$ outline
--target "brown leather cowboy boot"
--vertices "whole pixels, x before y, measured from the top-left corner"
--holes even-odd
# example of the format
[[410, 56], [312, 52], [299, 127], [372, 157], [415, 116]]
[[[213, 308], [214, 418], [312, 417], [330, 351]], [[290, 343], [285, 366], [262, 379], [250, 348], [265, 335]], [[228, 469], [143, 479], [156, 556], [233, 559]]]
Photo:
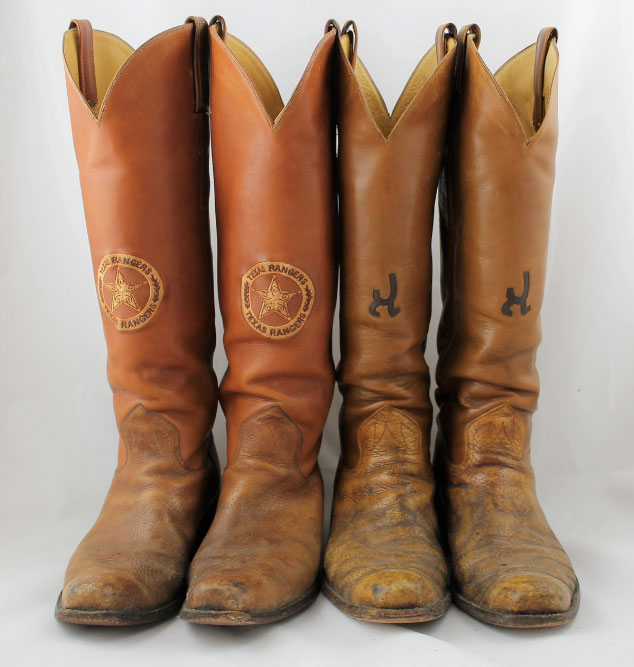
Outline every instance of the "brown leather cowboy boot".
[[100, 516], [71, 559], [56, 610], [58, 619], [73, 623], [100, 625], [127, 625], [152, 621], [178, 612], [184, 593], [184, 580], [199, 526], [218, 491], [217, 461], [211, 435], [217, 402], [217, 385], [211, 364], [214, 342], [212, 275], [208, 209], [208, 25], [201, 19], [189, 19], [186, 24], [159, 34], [135, 51], [115, 35], [92, 30], [89, 21], [74, 21], [63, 38], [69, 105], [96, 282], [108, 352], [108, 374], [120, 436], [118, 467]]
[[227, 32], [223, 19], [215, 18], [211, 31], [211, 122], [219, 256], [219, 291], [228, 369], [220, 388], [221, 403], [227, 419], [227, 463], [216, 517], [190, 568], [190, 587], [181, 616], [190, 621], [212, 624], [248, 624], [272, 622], [305, 608], [317, 593], [316, 579], [320, 557], [323, 510], [323, 488], [317, 460], [322, 431], [331, 402], [334, 380], [330, 343], [336, 286], [334, 235], [334, 134], [331, 72], [337, 25], [330, 23], [289, 103], [284, 106], [272, 77], [249, 48]]
[[452, 563], [454, 598], [459, 607], [482, 621], [509, 627], [540, 627], [567, 623], [576, 615], [579, 598], [578, 582], [568, 558], [547, 523], [535, 493], [534, 475], [529, 456], [531, 417], [537, 406], [539, 382], [535, 364], [536, 349], [541, 339], [540, 313], [543, 297], [557, 133], [557, 32], [551, 28], [540, 31], [538, 41], [511, 59], [493, 76], [482, 61], [477, 48], [481, 36], [477, 26], [469, 26], [460, 31], [456, 72], [457, 94], [446, 168], [440, 194], [443, 259], [443, 314], [439, 336], [438, 392], [440, 437], [436, 460]]
[[442, 616], [450, 602], [447, 567], [438, 536], [438, 528], [433, 504], [434, 481], [429, 452], [432, 409], [429, 394], [429, 370], [424, 357], [431, 308], [431, 239], [435, 197], [443, 156], [455, 57], [455, 26], [449, 24], [438, 29], [435, 46], [419, 62], [391, 115], [362, 62], [356, 57], [357, 39], [353, 22], [348, 23], [339, 41], [339, 184], [342, 227], [341, 324], [341, 363], [337, 376], [344, 400], [340, 416], [342, 454], [336, 480], [330, 532], [325, 558], [324, 592], [335, 605], [353, 617], [376, 622], [421, 622]]

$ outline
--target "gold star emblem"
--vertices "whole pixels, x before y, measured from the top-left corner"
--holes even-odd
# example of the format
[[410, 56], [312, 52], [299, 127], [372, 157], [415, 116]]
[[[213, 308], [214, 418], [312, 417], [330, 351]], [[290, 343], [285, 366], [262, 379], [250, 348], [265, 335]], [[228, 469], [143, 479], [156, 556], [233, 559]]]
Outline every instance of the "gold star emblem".
[[147, 283], [139, 283], [135, 284], [126, 282], [118, 266], [117, 268], [115, 279], [113, 283], [104, 283], [107, 288], [112, 292], [112, 301], [111, 312], [121, 305], [125, 305], [139, 312], [140, 310], [133, 293], [142, 287]]
[[274, 313], [279, 315], [288, 321], [292, 320], [287, 307], [288, 302], [300, 292], [286, 292], [281, 289], [274, 275], [267, 290], [255, 290], [262, 301], [259, 317], [260, 321], [265, 316]]

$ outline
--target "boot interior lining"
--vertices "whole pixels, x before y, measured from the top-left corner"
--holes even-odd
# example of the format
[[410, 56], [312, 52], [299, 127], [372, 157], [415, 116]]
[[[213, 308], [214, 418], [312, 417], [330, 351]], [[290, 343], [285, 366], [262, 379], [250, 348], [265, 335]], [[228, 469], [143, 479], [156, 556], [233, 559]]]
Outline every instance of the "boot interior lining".
[[[134, 51], [132, 47], [120, 38], [112, 34], [97, 30], [93, 30], [93, 47], [98, 100], [96, 105], [93, 109], [93, 114], [98, 115], [107, 92], [113, 80], [123, 65]], [[80, 90], [79, 71], [79, 60], [77, 40], [77, 30], [73, 28], [65, 32], [63, 42], [63, 52], [68, 69], [75, 84]]]
[[[423, 56], [414, 70], [395, 105], [393, 112], [389, 113], [383, 98], [372, 78], [361, 60], [356, 58], [354, 70], [369, 110], [377, 125], [387, 137], [418, 92], [427, 82], [438, 65], [435, 46]], [[533, 88], [536, 44], [533, 44], [509, 60], [496, 72], [495, 77], [515, 110], [527, 139], [536, 134], [532, 121], [534, 97]], [[94, 113], [98, 115], [110, 85], [122, 66], [135, 50], [120, 38], [110, 33], [93, 30], [95, 70], [98, 98]], [[248, 46], [232, 35], [227, 35], [226, 44], [253, 82], [272, 121], [278, 117], [284, 106], [279, 90], [271, 75], [262, 62]], [[78, 88], [80, 87], [77, 39], [77, 32], [75, 28], [65, 31], [63, 43], [63, 52], [70, 74]], [[557, 59], [556, 44], [551, 44], [546, 59], [544, 79], [545, 110], [548, 110]], [[345, 54], [349, 57], [351, 46], [350, 36], [342, 35], [341, 42]], [[448, 50], [455, 48], [455, 40], [449, 39]]]
[[[534, 80], [536, 44], [533, 44], [510, 59], [496, 72], [495, 77], [516, 112], [527, 139], [531, 138], [536, 132], [533, 124]], [[544, 84], [545, 112], [548, 110], [554, 77], [557, 64], [557, 48], [555, 43], [551, 43], [546, 57], [544, 77]]]
[[245, 71], [258, 92], [272, 123], [275, 121], [284, 108], [284, 104], [277, 86], [268, 70], [255, 53], [243, 42], [231, 34], [227, 34], [225, 42], [227, 47], [238, 61]]
[[[430, 79], [439, 64], [435, 45], [421, 59], [411, 75], [393, 109], [392, 114], [389, 113], [384, 100], [368, 71], [361, 60], [357, 56], [353, 70], [360, 86], [367, 106], [375, 122], [385, 137], [389, 135], [416, 95]], [[349, 59], [352, 46], [349, 34], [344, 34], [341, 38], [341, 44], [345, 55]], [[450, 37], [447, 46], [448, 53], [455, 47], [457, 42]]]

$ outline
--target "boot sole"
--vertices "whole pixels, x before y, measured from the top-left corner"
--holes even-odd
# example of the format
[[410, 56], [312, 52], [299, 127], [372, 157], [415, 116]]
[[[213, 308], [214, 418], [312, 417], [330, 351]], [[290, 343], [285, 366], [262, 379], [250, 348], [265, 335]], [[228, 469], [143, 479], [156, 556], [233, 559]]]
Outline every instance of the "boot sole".
[[327, 598], [340, 610], [350, 617], [360, 620], [376, 623], [418, 623], [436, 620], [445, 614], [451, 603], [451, 596], [448, 591], [441, 601], [431, 607], [405, 608], [381, 608], [350, 604], [343, 599], [323, 574], [322, 579], [322, 589]]
[[496, 626], [510, 628], [540, 628], [561, 626], [570, 623], [577, 613], [579, 605], [580, 593], [578, 582], [572, 597], [570, 609], [564, 612], [537, 614], [516, 614], [497, 611], [493, 609], [479, 605], [467, 599], [454, 590], [453, 595], [453, 601], [461, 610], [480, 621]]
[[272, 610], [267, 611], [221, 610], [192, 608], [184, 604], [179, 615], [180, 619], [199, 624], [228, 626], [257, 625], [272, 623], [287, 618], [304, 610], [314, 601], [319, 591], [317, 581], [309, 590], [295, 600]]
[[61, 605], [61, 593], [59, 594], [55, 610], [56, 619], [65, 623], [95, 626], [130, 626], [146, 624], [176, 616], [182, 603], [183, 595], [179, 596], [165, 605], [149, 610], [119, 610], [89, 609], [85, 610], [65, 608]]

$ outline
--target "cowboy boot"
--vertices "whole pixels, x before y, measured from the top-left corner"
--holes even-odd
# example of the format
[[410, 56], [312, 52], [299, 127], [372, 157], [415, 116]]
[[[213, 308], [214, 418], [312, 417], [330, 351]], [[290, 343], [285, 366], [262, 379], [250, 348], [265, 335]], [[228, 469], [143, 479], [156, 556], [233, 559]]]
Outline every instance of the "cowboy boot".
[[114, 408], [120, 436], [118, 466], [99, 518], [72, 556], [55, 612], [60, 621], [96, 625], [129, 625], [152, 621], [176, 613], [183, 599], [185, 575], [200, 524], [211, 509], [218, 484], [218, 466], [211, 433], [217, 402], [217, 385], [212, 368], [214, 337], [212, 273], [208, 209], [208, 25], [201, 19], [189, 19], [186, 24], [159, 34], [135, 51], [115, 35], [93, 30], [88, 21], [74, 21], [63, 38], [69, 106], [95, 277], [108, 352], [108, 378], [114, 394]]
[[255, 54], [227, 31], [223, 19], [215, 18], [211, 30], [211, 125], [219, 257], [219, 298], [229, 368], [220, 386], [220, 401], [227, 420], [227, 461], [217, 515], [190, 568], [190, 586], [181, 617], [194, 622], [212, 624], [262, 624], [289, 616], [307, 606], [317, 593], [316, 579], [320, 557], [323, 511], [323, 486], [316, 458], [334, 387], [331, 334], [336, 289], [334, 163], [331, 64], [337, 29], [331, 21], [290, 101], [284, 107], [275, 83]]
[[390, 116], [378, 90], [356, 54], [358, 39], [353, 21], [344, 26], [338, 49], [339, 82], [338, 113], [339, 139], [339, 180], [342, 238], [340, 329], [342, 358], [337, 377], [343, 397], [340, 422], [342, 452], [336, 478], [330, 532], [325, 557], [323, 585], [325, 593], [338, 608], [356, 618], [377, 622], [416, 622], [432, 620], [444, 614], [450, 602], [447, 567], [440, 543], [433, 501], [434, 481], [429, 452], [432, 409], [429, 394], [429, 370], [424, 357], [431, 307], [431, 238], [436, 190], [442, 164], [455, 58], [455, 26], [449, 24], [437, 30], [436, 43], [420, 61]]
[[552, 28], [541, 30], [537, 42], [510, 59], [493, 77], [478, 53], [480, 34], [478, 26], [468, 26], [459, 35], [456, 76], [457, 94], [440, 197], [443, 268], [443, 314], [440, 328], [438, 369], [439, 437], [436, 461], [453, 576], [453, 592], [456, 605], [480, 620], [505, 627], [541, 627], [567, 623], [576, 615], [580, 589], [570, 562], [548, 524], [536, 496], [534, 475], [529, 456], [532, 413], [536, 410], [540, 382], [535, 365], [536, 350], [541, 338], [540, 313], [543, 298], [557, 134], [557, 31]]

